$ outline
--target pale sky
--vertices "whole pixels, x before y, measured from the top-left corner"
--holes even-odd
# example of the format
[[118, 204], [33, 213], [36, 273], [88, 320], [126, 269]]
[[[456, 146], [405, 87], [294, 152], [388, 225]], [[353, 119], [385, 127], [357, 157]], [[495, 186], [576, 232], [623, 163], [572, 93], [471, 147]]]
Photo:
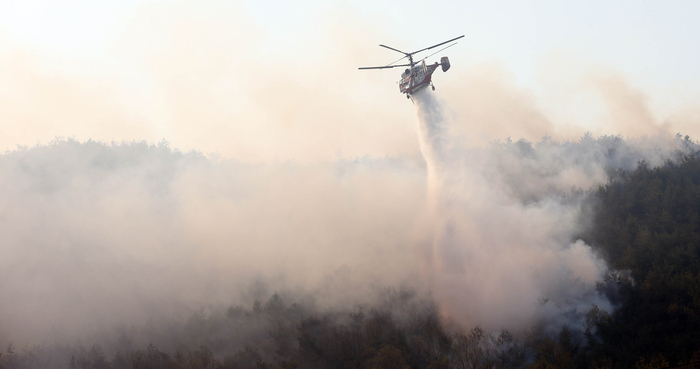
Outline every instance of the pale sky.
[[377, 46], [382, 43], [408, 52], [464, 34], [458, 44], [426, 60], [432, 62], [449, 55], [453, 69], [433, 76], [438, 95], [450, 115], [474, 144], [507, 137], [537, 140], [546, 134], [559, 139], [575, 139], [587, 129], [595, 134], [650, 135], [658, 127], [700, 138], [700, 68], [700, 2], [692, 1], [383, 1], [164, 1], [131, 0], [103, 1], [0, 1], [0, 150], [46, 142], [57, 136], [108, 141], [166, 139], [175, 147], [246, 160], [296, 159], [303, 160], [329, 159], [336, 156], [391, 155], [416, 152], [413, 107], [398, 91], [399, 70], [358, 71], [356, 67], [387, 64], [402, 56]]

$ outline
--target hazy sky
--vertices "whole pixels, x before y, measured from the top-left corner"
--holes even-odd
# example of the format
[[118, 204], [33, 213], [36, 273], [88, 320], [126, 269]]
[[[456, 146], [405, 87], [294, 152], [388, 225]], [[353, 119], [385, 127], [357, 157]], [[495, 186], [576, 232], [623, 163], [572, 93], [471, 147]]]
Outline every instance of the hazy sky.
[[447, 73], [438, 72], [434, 79], [439, 96], [479, 142], [508, 137], [537, 140], [546, 134], [560, 139], [575, 138], [587, 129], [596, 134], [647, 135], [659, 127], [699, 138], [700, 69], [700, 4], [693, 1], [430, 1], [327, 1], [303, 0], [294, 2], [224, 1], [150, 1], [144, 0], [92, 1], [4, 0], [0, 2], [0, 116], [1, 149], [50, 141], [56, 135], [81, 139], [170, 141], [173, 146], [248, 160], [298, 159], [313, 160], [345, 156], [398, 154], [417, 151], [412, 105], [398, 93], [397, 70], [357, 71], [358, 66], [389, 64], [401, 55], [376, 46], [383, 43], [408, 52], [464, 34], [458, 45], [427, 59], [431, 62], [446, 54], [454, 67]]

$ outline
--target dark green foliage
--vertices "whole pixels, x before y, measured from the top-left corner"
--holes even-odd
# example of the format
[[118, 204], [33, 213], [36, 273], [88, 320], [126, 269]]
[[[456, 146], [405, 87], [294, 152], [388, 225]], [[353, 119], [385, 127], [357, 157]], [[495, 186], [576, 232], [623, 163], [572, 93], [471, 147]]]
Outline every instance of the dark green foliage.
[[[587, 331], [589, 341], [601, 355], [611, 358], [615, 367], [633, 367], [640, 357], [649, 361], [661, 354], [672, 363], [690, 358], [700, 347], [700, 250], [700, 160], [694, 155], [688, 155], [677, 163], [667, 162], [664, 166], [652, 168], [642, 161], [633, 172], [618, 171], [611, 176], [610, 180], [595, 193], [598, 205], [592, 228], [586, 240], [602, 253], [612, 268], [622, 271], [629, 271], [629, 278], [621, 272], [600, 284], [602, 288], [613, 285], [617, 287], [611, 300], [619, 303], [619, 307], [610, 317], [592, 316]], [[596, 342], [594, 334], [602, 341]]]

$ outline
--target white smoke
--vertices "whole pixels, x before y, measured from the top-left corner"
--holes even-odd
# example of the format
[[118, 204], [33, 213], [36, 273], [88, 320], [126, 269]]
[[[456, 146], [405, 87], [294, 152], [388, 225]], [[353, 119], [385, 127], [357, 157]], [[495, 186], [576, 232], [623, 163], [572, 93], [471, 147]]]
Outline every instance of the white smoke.
[[264, 299], [276, 291], [313, 300], [319, 308], [371, 303], [377, 286], [409, 287], [434, 296], [446, 316], [469, 328], [477, 324], [489, 329], [522, 329], [542, 319], [553, 328], [564, 322], [574, 327], [593, 302], [605, 310], [611, 307], [593, 288], [607, 268], [589, 247], [574, 236], [587, 225], [580, 192], [571, 188], [590, 189], [605, 181], [607, 170], [633, 169], [639, 159], [655, 166], [679, 153], [697, 152], [698, 146], [688, 139], [659, 136], [636, 140], [585, 136], [578, 142], [499, 142], [487, 148], [464, 149], [454, 137], [430, 91], [415, 94], [419, 118], [419, 140], [428, 166], [418, 157], [357, 158], [313, 163], [277, 162], [252, 164], [171, 150], [167, 144], [81, 142], [71, 139], [5, 152], [0, 158], [0, 344], [49, 341], [67, 342], [122, 324], [138, 327], [152, 319], [180, 318], [201, 307], [249, 303], [254, 298]]
[[[312, 164], [285, 163], [249, 164], [233, 161], [209, 159], [198, 153], [180, 153], [163, 144], [130, 143], [112, 144], [58, 140], [48, 145], [20, 149], [0, 155], [0, 296], [0, 344], [56, 340], [67, 343], [99, 330], [108, 330], [119, 324], [140, 326], [149, 320], [185, 316], [195, 309], [212, 305], [248, 303], [277, 291], [292, 291], [298, 296], [311, 295], [320, 306], [351, 305], [370, 298], [372, 286], [397, 286], [416, 278], [422, 262], [412, 240], [415, 217], [424, 207], [424, 170], [419, 158], [396, 158], [345, 160]], [[250, 291], [250, 286], [262, 281], [268, 291]]]
[[[577, 202], [565, 204], [559, 199], [549, 196], [558, 194], [543, 188], [546, 196], [528, 204], [522, 202], [502, 180], [514, 169], [523, 169], [539, 179], [544, 177], [525, 168], [516, 168], [528, 162], [517, 157], [512, 169], [500, 172], [501, 178], [493, 176], [492, 158], [462, 149], [451, 137], [449, 124], [443, 117], [440, 104], [429, 90], [425, 89], [412, 95], [416, 105], [420, 146], [427, 163], [430, 210], [434, 223], [434, 268], [432, 278], [433, 292], [445, 314], [465, 326], [481, 325], [490, 330], [505, 328], [520, 330], [525, 329], [539, 318], [547, 317], [547, 323], [558, 326], [565, 323], [575, 326], [593, 303], [604, 309], [610, 309], [610, 304], [595, 291], [596, 281], [601, 280], [608, 268], [584, 241], [573, 239], [578, 230], [580, 206]], [[533, 181], [523, 175], [515, 188], [542, 185], [541, 181]]]

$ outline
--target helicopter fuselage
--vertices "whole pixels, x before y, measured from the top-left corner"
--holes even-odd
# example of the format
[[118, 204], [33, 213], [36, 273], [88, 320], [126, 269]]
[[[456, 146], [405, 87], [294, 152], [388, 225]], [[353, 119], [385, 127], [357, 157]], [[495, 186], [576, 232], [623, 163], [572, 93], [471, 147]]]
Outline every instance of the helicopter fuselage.
[[405, 70], [402, 74], [399, 83], [400, 92], [409, 95], [431, 84], [432, 75], [440, 64], [436, 62], [431, 65], [427, 65], [423, 62]]

